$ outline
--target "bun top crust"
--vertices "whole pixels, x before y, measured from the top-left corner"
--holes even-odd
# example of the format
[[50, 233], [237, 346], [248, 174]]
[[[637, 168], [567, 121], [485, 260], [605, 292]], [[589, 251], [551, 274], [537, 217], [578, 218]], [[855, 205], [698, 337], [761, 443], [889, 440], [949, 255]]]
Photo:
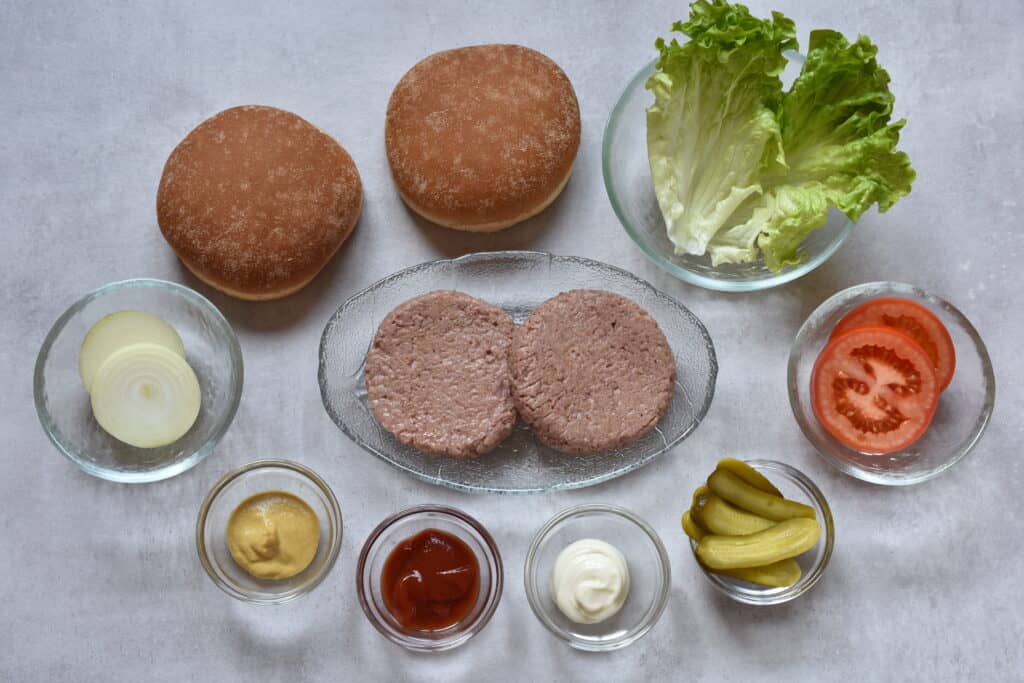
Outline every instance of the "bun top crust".
[[575, 92], [565, 73], [549, 58], [535, 50], [515, 45], [481, 45], [439, 52], [424, 59], [403, 76], [392, 93], [387, 109], [385, 141], [391, 172], [404, 199], [420, 212], [466, 226], [512, 221], [543, 205], [559, 190], [571, 170], [580, 142], [580, 114]]
[[242, 298], [275, 298], [302, 287], [326, 264], [352, 230], [360, 212], [362, 200], [361, 182], [353, 160], [333, 138], [294, 113], [264, 106], [242, 106], [226, 110], [201, 123], [173, 150], [164, 168], [157, 196], [157, 216], [162, 234], [187, 267], [210, 284]]

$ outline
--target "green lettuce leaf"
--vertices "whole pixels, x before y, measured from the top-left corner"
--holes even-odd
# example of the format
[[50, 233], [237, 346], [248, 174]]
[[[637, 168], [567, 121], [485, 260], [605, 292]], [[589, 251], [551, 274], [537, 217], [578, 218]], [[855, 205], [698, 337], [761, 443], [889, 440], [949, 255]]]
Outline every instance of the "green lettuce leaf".
[[818, 182], [793, 185], [780, 185], [749, 202], [741, 209], [742, 221], [720, 232], [707, 247], [714, 266], [724, 263], [744, 263], [756, 260], [760, 249], [768, 269], [776, 272], [786, 265], [794, 265], [800, 262], [799, 247], [810, 232], [826, 223], [829, 206], [827, 194]]
[[761, 178], [763, 194], [750, 198], [727, 229], [718, 234], [708, 247], [713, 262], [747, 261], [756, 244], [773, 272], [802, 260], [798, 248], [812, 230], [825, 224], [829, 205], [836, 207], [855, 222], [874, 203], [882, 213], [910, 191], [915, 174], [906, 153], [895, 151], [905, 120], [890, 122], [895, 97], [889, 90], [890, 76], [876, 61], [877, 48], [864, 35], [851, 45], [840, 33], [826, 30], [812, 31], [806, 63], [789, 92], [783, 97], [780, 116], [782, 143], [788, 170]]
[[690, 36], [687, 43], [656, 41], [660, 55], [656, 70], [645, 85], [655, 95], [655, 102], [647, 111], [648, 154], [656, 196], [676, 253], [704, 254], [709, 243], [743, 202], [762, 193], [760, 178], [766, 172], [783, 172], [786, 165], [778, 116], [782, 101], [782, 85], [778, 77], [787, 62], [781, 53], [797, 48], [794, 23], [778, 12], [769, 20], [756, 19], [744, 5], [699, 0], [691, 5], [689, 21], [675, 23], [672, 30]]

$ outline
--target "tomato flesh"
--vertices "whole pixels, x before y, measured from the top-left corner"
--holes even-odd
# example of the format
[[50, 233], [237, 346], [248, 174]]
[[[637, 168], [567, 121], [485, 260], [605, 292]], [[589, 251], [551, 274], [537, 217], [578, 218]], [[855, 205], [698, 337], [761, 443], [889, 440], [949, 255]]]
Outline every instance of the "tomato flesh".
[[811, 398], [814, 411], [821, 425], [839, 441], [861, 452], [873, 454], [886, 454], [901, 450], [918, 440], [931, 423], [940, 393], [937, 373], [927, 352], [908, 335], [892, 327], [880, 326], [860, 326], [832, 337], [817, 359], [811, 377]]
[[930, 358], [938, 376], [940, 391], [944, 390], [952, 380], [955, 369], [955, 351], [952, 339], [947, 329], [938, 317], [923, 305], [909, 299], [888, 297], [871, 300], [855, 308], [838, 323], [832, 333], [833, 338], [856, 327], [868, 325], [876, 325], [896, 328], [908, 335], [918, 343]]

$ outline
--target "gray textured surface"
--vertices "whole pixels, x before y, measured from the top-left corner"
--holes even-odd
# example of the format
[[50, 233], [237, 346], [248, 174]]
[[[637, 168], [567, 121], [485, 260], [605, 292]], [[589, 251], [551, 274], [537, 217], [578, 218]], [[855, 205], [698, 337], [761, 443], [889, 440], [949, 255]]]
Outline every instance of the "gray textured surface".
[[[902, 139], [920, 174], [912, 195], [884, 217], [869, 215], [833, 260], [800, 282], [766, 293], [729, 297], [684, 286], [655, 271], [621, 230], [607, 202], [600, 173], [600, 139], [607, 114], [628, 78], [652, 56], [651, 41], [685, 10], [682, 2], [657, 2], [636, 11], [629, 2], [489, 4], [436, 1], [417, 9], [384, 2], [250, 5], [0, 2], [0, 7], [0, 225], [3, 229], [0, 347], [4, 452], [0, 492], [0, 680], [356, 680], [361, 678], [623, 680], [630, 678], [693, 680], [783, 679], [788, 680], [1018, 680], [1023, 669], [1019, 518], [1024, 514], [1019, 343], [1024, 331], [1016, 285], [1022, 260], [1022, 81], [1024, 7], [1018, 2], [753, 2], [758, 13], [782, 8], [802, 30], [826, 26], [875, 38], [909, 124]], [[420, 484], [359, 451], [333, 426], [319, 403], [315, 356], [322, 324], [346, 296], [393, 270], [441, 255], [499, 247], [525, 247], [589, 256], [631, 269], [687, 304], [705, 321], [719, 349], [719, 390], [706, 422], [684, 446], [641, 472], [587, 491], [530, 498], [475, 497]], [[31, 399], [31, 363], [48, 326], [81, 292], [132, 275], [181, 280], [213, 298], [237, 328], [246, 358], [246, 388], [236, 423], [213, 456], [188, 474], [157, 485], [121, 486], [91, 479], [56, 454], [36, 422]], [[813, 453], [790, 415], [783, 378], [789, 341], [806, 313], [837, 288], [886, 277], [916, 283], [958, 303], [989, 341], [1000, 391], [993, 423], [975, 453], [940, 479], [904, 491], [872, 487], [838, 475]], [[231, 105], [255, 102], [292, 109], [335, 135], [355, 158], [365, 183], [366, 209], [356, 233], [327, 270], [300, 294], [280, 303], [244, 304], [213, 293], [183, 272], [157, 231], [153, 198], [163, 162], [180, 137], [203, 118]], [[383, 114], [390, 88], [410, 65], [432, 51], [470, 42], [516, 41], [541, 49], [562, 65], [578, 89], [585, 131], [577, 169], [562, 198], [540, 217], [498, 236], [462, 236], [412, 220], [392, 189], [383, 152]], [[714, 595], [689, 557], [676, 520], [689, 492], [723, 454], [779, 458], [810, 473], [831, 501], [837, 524], [836, 554], [821, 584], [798, 602], [772, 610], [740, 607]], [[454, 653], [430, 658], [410, 655], [386, 643], [367, 623], [355, 602], [353, 573], [358, 548], [374, 524], [398, 508], [430, 500], [460, 506], [489, 525], [504, 553], [508, 582], [495, 620], [478, 638]], [[585, 500], [627, 504], [654, 524], [674, 558], [672, 600], [661, 622], [642, 642], [606, 657], [571, 652], [543, 630], [526, 605], [520, 570], [531, 535], [554, 511]], [[296, 458], [319, 470], [336, 490], [345, 514], [345, 545], [333, 574], [315, 593], [291, 605], [257, 609], [220, 594], [201, 571], [191, 539], [196, 509], [207, 489], [227, 468], [267, 455]]]

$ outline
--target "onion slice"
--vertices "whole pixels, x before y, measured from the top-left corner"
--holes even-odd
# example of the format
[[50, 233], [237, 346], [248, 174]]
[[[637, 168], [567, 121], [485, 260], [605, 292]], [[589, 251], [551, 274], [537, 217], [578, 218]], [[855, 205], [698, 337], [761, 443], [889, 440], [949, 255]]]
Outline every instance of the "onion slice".
[[172, 326], [157, 316], [147, 312], [136, 310], [124, 310], [106, 316], [93, 325], [85, 336], [79, 351], [79, 374], [86, 391], [91, 392], [91, 387], [98, 369], [111, 354], [127, 345], [145, 342], [159, 344], [174, 352], [184, 360], [185, 350], [180, 336]]
[[94, 415], [101, 427], [115, 438], [130, 445], [142, 448], [160, 447], [174, 442], [187, 433], [198, 417], [201, 404], [201, 390], [195, 373], [184, 358], [162, 345], [153, 343], [138, 343], [122, 347], [110, 354], [97, 371], [92, 383], [91, 402]]

